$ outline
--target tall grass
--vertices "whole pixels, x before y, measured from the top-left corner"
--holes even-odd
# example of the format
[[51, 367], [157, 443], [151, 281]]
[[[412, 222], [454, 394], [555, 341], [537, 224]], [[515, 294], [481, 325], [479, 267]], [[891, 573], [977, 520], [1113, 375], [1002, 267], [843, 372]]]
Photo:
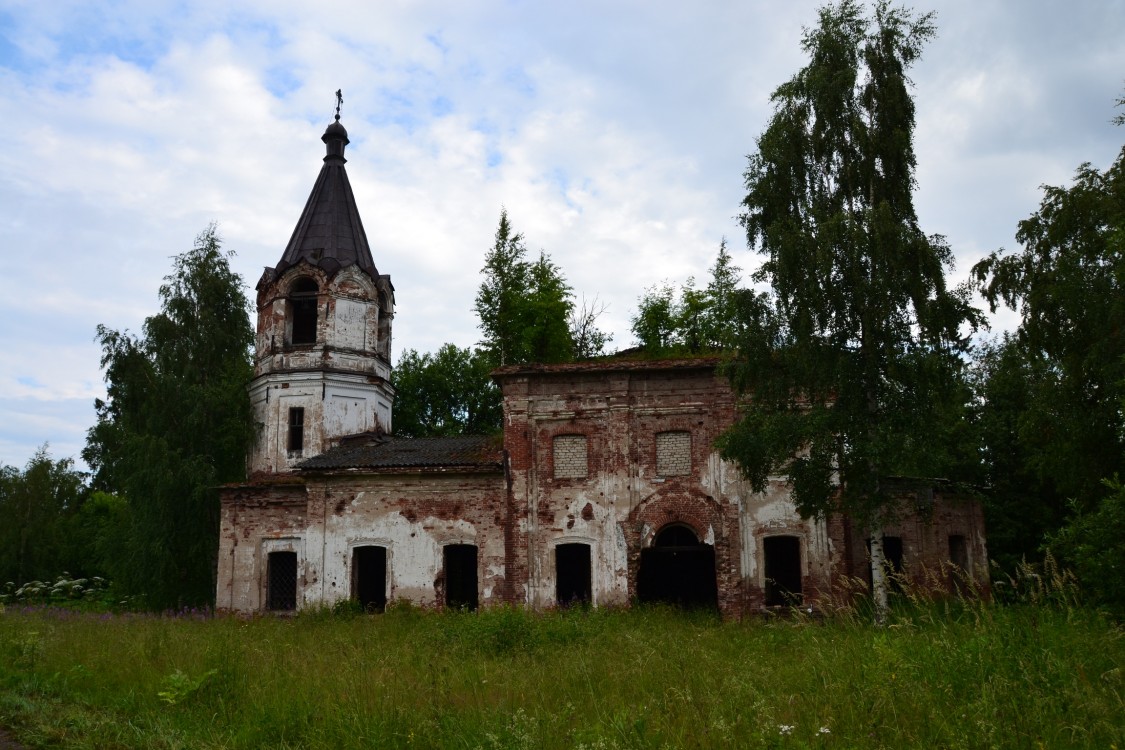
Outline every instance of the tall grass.
[[906, 597], [899, 603], [892, 626], [874, 630], [856, 609], [841, 609], [824, 620], [794, 617], [733, 623], [662, 609], [571, 611], [538, 614], [505, 607], [474, 613], [439, 613], [398, 606], [382, 616], [311, 613], [288, 619], [74, 614], [64, 610], [15, 611], [0, 614], [0, 720], [26, 745], [104, 748], [447, 748], [862, 748], [1125, 747], [1122, 632], [1094, 613], [1070, 606], [1031, 605], [989, 606], [964, 602], [936, 602]]

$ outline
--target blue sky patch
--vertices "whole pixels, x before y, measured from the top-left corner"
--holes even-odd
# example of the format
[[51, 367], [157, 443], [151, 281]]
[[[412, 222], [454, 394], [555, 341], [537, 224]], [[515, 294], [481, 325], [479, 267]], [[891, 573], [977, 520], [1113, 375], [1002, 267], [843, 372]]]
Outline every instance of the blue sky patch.
[[431, 114], [436, 117], [442, 117], [451, 113], [454, 108], [451, 100], [444, 96], [438, 96], [431, 101]]

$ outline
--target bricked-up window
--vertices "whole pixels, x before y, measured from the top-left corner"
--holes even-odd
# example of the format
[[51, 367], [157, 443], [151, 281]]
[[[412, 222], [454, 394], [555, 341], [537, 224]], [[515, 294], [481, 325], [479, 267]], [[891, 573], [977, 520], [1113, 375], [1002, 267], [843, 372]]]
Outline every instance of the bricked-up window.
[[294, 453], [302, 452], [304, 447], [304, 407], [291, 407], [289, 411], [287, 448], [289, 452]]
[[267, 559], [267, 609], [271, 611], [291, 611], [296, 609], [297, 579], [297, 553], [292, 551], [270, 552]]
[[317, 300], [318, 287], [315, 281], [309, 278], [301, 278], [294, 283], [290, 291], [289, 300], [289, 314], [291, 326], [291, 343], [295, 345], [304, 345], [316, 343], [318, 309]]
[[686, 431], [669, 431], [656, 434], [656, 472], [658, 476], [676, 476], [687, 475], [691, 473], [691, 433]]
[[559, 435], [554, 438], [553, 445], [553, 454], [554, 478], [585, 478], [588, 474], [588, 454], [587, 437], [583, 435]]

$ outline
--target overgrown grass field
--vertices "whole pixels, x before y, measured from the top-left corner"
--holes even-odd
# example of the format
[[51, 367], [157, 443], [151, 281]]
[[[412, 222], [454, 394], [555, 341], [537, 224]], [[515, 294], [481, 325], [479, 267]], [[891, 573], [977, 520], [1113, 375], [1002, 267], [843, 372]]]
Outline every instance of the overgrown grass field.
[[860, 748], [1125, 747], [1125, 654], [1121, 630], [1092, 612], [1076, 608], [967, 605], [954, 602], [898, 610], [890, 627], [873, 628], [863, 616], [724, 623], [713, 617], [659, 609], [573, 611], [537, 614], [511, 608], [473, 613], [441, 613], [402, 608], [380, 615], [304, 614], [294, 618], [255, 618], [87, 614], [57, 609], [9, 609], [0, 616], [0, 723], [28, 747], [125, 748]]

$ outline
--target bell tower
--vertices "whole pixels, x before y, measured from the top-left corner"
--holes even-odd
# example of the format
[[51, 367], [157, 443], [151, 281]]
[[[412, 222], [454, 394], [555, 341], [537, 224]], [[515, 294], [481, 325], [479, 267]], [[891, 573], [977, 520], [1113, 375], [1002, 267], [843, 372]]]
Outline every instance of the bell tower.
[[391, 324], [394, 310], [394, 289], [388, 275], [380, 275], [375, 266], [345, 168], [344, 149], [350, 143], [338, 110], [322, 137], [327, 152], [312, 191], [281, 259], [274, 268], [266, 268], [256, 286], [258, 318], [256, 340], [255, 375], [249, 389], [259, 435], [249, 458], [249, 474], [289, 472], [299, 462], [327, 450], [334, 438], [379, 429], [390, 432], [393, 389], [390, 383]]

